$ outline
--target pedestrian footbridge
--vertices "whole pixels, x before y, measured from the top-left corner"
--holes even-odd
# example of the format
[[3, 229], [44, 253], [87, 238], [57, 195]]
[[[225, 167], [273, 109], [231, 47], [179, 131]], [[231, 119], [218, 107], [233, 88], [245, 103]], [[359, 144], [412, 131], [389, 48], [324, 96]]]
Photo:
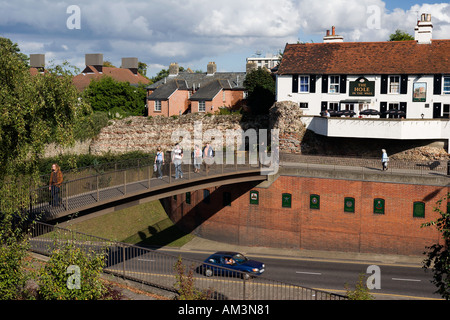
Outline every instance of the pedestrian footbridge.
[[30, 207], [31, 216], [47, 222], [67, 219], [74, 216], [82, 216], [93, 213], [98, 214], [111, 212], [121, 208], [135, 205], [205, 188], [251, 181], [260, 182], [267, 180], [268, 176], [263, 167], [256, 161], [251, 161], [247, 158], [243, 161], [237, 161], [233, 164], [213, 164], [207, 168], [204, 164], [198, 172], [192, 164], [182, 164], [183, 176], [175, 180], [175, 172], [173, 163], [164, 164], [162, 169], [163, 175], [161, 179], [155, 174], [152, 160], [146, 164], [138, 163], [124, 169], [116, 168], [92, 174], [79, 175], [72, 173], [64, 174], [64, 182], [60, 189], [58, 197], [59, 201], [58, 205], [52, 204], [52, 196], [48, 186], [39, 188], [32, 193], [32, 199]]

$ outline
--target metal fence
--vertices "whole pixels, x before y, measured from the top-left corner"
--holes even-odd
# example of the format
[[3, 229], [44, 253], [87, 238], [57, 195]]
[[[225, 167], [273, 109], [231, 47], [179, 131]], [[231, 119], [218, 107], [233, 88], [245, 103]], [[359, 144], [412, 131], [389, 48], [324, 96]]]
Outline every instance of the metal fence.
[[177, 272], [174, 266], [180, 260], [187, 273], [192, 270], [192, 277], [196, 289], [203, 293], [207, 299], [216, 300], [346, 300], [346, 296], [299, 286], [265, 278], [261, 276], [249, 279], [244, 273], [224, 269], [221, 275], [206, 277], [201, 271], [206, 264], [200, 261], [184, 258], [159, 252], [155, 250], [112, 241], [47, 224], [36, 222], [31, 229], [29, 238], [32, 251], [44, 255], [50, 256], [53, 250], [65, 244], [70, 243], [90, 251], [101, 253], [106, 253], [104, 272], [161, 289], [176, 293]]
[[222, 157], [223, 161], [207, 165], [206, 161], [197, 166], [194, 161], [183, 161], [180, 168], [181, 175], [177, 176], [175, 164], [169, 158], [161, 167], [161, 178], [158, 170], [154, 170], [154, 159], [142, 159], [130, 160], [119, 164], [115, 163], [103, 165], [100, 169], [87, 168], [87, 172], [96, 174], [86, 174], [77, 170], [65, 173], [64, 181], [60, 188], [52, 191], [48, 185], [34, 189], [31, 193], [30, 206], [29, 210], [32, 216], [44, 220], [62, 215], [66, 212], [72, 212], [98, 204], [120, 199], [126, 196], [150, 191], [184, 182], [205, 179], [209, 177], [222, 176], [239, 172], [263, 172], [258, 158], [252, 159], [247, 152], [236, 152], [231, 162], [225, 154], [216, 155], [216, 160]]

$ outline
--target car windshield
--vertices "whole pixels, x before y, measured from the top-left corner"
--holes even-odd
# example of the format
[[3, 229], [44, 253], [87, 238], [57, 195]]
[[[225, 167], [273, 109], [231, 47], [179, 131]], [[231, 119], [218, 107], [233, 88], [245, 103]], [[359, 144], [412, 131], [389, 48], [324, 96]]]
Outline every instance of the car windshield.
[[249, 260], [244, 256], [241, 254], [237, 254], [233, 256], [233, 260], [238, 264], [240, 264], [244, 263]]

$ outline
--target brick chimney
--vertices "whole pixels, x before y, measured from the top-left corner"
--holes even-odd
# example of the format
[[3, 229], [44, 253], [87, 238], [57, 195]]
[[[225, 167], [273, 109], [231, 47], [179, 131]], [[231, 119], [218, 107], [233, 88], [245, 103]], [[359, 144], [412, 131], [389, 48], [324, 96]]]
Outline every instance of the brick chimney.
[[103, 54], [86, 54], [85, 57], [85, 62], [86, 66], [91, 66], [95, 68], [98, 72], [102, 72], [103, 64]]
[[138, 67], [139, 61], [138, 63], [138, 58], [134, 57], [129, 57], [131, 58], [122, 58], [122, 64], [121, 68], [125, 69], [129, 69], [133, 74], [137, 75], [138, 73]]
[[30, 67], [32, 68], [36, 68], [39, 72], [43, 72], [45, 67], [45, 54], [30, 54]]
[[169, 76], [177, 76], [179, 72], [179, 67], [178, 63], [171, 63], [169, 67]]
[[217, 71], [217, 67], [215, 62], [209, 62], [207, 66], [207, 75], [214, 75]]
[[343, 42], [343, 36], [337, 35], [336, 34], [336, 30], [334, 25], [332, 28], [331, 36], [330, 34], [330, 30], [327, 30], [326, 35], [323, 39], [324, 43], [332, 43]]
[[431, 14], [423, 14], [422, 13], [421, 18], [418, 22], [416, 27], [415, 28], [415, 40], [420, 44], [430, 44], [432, 39], [432, 35], [433, 25], [431, 21]]

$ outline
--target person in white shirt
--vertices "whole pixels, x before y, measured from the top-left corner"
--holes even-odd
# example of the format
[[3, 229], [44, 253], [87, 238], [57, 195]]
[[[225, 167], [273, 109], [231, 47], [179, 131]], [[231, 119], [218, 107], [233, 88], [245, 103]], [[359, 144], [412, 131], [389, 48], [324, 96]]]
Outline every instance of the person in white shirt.
[[175, 169], [175, 179], [182, 178], [183, 178], [183, 173], [181, 167], [181, 163], [183, 156], [183, 151], [180, 147], [178, 143], [175, 147], [175, 148], [172, 153], [172, 162], [174, 163]]

